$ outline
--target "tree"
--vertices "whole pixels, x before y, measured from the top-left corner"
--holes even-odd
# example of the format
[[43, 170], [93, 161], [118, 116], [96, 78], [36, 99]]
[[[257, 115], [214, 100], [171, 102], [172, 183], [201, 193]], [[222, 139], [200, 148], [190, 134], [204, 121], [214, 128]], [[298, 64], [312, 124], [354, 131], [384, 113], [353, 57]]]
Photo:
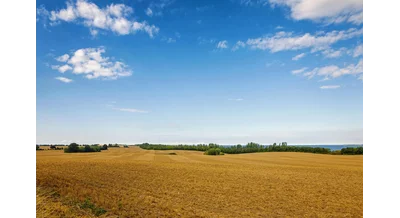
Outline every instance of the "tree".
[[105, 144], [102, 146], [102, 150], [107, 150], [108, 148], [107, 144]]
[[89, 145], [85, 145], [84, 150], [85, 152], [89, 152], [93, 150], [92, 149]]
[[40, 150], [40, 146], [38, 145], [36, 145], [36, 150]]
[[68, 147], [68, 151], [70, 152], [74, 152], [78, 151], [79, 147], [80, 146], [76, 143], [71, 143]]

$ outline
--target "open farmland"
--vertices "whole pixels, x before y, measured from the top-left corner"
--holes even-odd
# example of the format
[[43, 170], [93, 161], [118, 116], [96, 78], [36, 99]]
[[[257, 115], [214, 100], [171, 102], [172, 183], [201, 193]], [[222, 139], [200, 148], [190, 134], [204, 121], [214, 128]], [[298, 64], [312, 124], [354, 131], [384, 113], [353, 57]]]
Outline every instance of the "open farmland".
[[[111, 148], [102, 152], [88, 153], [64, 153], [58, 150], [37, 151], [37, 217], [64, 216], [92, 217], [96, 215], [102, 217], [257, 217], [363, 217], [363, 156], [330, 155], [303, 153], [275, 152], [213, 156], [209, 156], [197, 151], [165, 151], [143, 150], [137, 147], [128, 148]], [[83, 206], [85, 201], [90, 203], [91, 207]]]

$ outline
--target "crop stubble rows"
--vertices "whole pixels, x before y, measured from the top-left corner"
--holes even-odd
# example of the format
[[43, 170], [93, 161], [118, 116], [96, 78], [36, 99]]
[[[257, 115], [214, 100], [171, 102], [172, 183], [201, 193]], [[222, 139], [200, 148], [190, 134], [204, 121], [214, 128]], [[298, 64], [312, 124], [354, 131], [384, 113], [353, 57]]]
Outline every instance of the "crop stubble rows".
[[170, 151], [143, 150], [136, 147], [131, 148], [114, 148], [97, 153], [66, 154], [61, 151], [37, 151], [37, 187], [56, 191], [64, 198], [84, 201], [87, 197], [96, 205], [107, 210], [107, 213], [101, 216], [144, 217], [182, 216], [187, 217], [239, 217], [253, 216], [272, 217], [292, 216], [313, 217], [362, 217], [363, 181], [363, 171], [362, 156], [341, 156], [299, 153], [279, 153], [275, 152], [217, 156], [208, 156], [196, 151], [173, 151], [177, 155], [169, 155]]

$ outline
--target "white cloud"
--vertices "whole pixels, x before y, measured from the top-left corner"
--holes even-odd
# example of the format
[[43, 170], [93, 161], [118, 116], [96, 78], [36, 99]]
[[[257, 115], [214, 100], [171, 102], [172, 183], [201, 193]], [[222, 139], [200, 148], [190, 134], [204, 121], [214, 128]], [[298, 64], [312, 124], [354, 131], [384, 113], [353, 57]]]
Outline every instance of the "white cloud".
[[163, 14], [163, 10], [167, 7], [174, 3], [176, 1], [174, 0], [154, 0], [149, 4], [148, 8], [152, 10], [152, 15], [155, 16], [162, 16]]
[[313, 52], [329, 48], [329, 46], [341, 40], [345, 40], [359, 36], [362, 36], [363, 32], [363, 28], [359, 29], [351, 28], [347, 30], [326, 32], [319, 32], [318, 34], [312, 35], [308, 33], [301, 35], [294, 36], [292, 32], [285, 32], [281, 31], [270, 37], [269, 36], [251, 39], [248, 39], [246, 43], [250, 48], [255, 49], [266, 50], [270, 50], [270, 52], [276, 52], [288, 50], [298, 50], [307, 48], [311, 48]]
[[363, 23], [363, 12], [359, 12], [361, 13], [351, 15], [348, 19], [347, 21], [355, 24], [359, 24]]
[[122, 111], [126, 112], [137, 113], [148, 113], [148, 111], [140, 110], [132, 108], [114, 108], [112, 109]]
[[231, 98], [227, 100], [231, 101], [242, 101], [245, 99], [239, 98]]
[[148, 15], [150, 17], [154, 16], [153, 15], [153, 11], [149, 8], [147, 8], [145, 12], [147, 16]]
[[232, 47], [232, 51], [235, 51], [239, 49], [239, 48], [243, 48], [247, 45], [243, 42], [241, 41], [239, 41]]
[[229, 43], [225, 40], [218, 42], [217, 47], [219, 49], [224, 49], [228, 48], [228, 47], [227, 43]]
[[361, 24], [362, 22], [363, 0], [269, 0], [272, 6], [273, 7], [282, 5], [289, 7], [291, 12], [290, 17], [296, 20], [310, 20], [319, 22], [334, 23], [348, 22], [356, 24]]
[[345, 48], [341, 48], [337, 50], [336, 50], [329, 48], [327, 49], [322, 51], [322, 55], [323, 53], [324, 57], [329, 58], [337, 58], [341, 56], [345, 53], [347, 49]]
[[60, 56], [57, 58], [55, 59], [60, 62], [65, 62], [69, 59], [69, 55], [67, 54], [63, 54], [65, 55]]
[[340, 77], [344, 75], [353, 75], [362, 74], [363, 72], [363, 61], [362, 59], [356, 64], [351, 64], [345, 67], [341, 68], [335, 65], [331, 65], [319, 68], [315, 68], [312, 70], [304, 73], [303, 76], [305, 76], [309, 78], [311, 78], [315, 76], [322, 76], [326, 78], [335, 78]]
[[299, 74], [303, 72], [308, 69], [307, 67], [303, 67], [303, 68], [297, 70], [293, 70], [291, 71], [293, 75], [294, 74]]
[[340, 88], [340, 85], [328, 85], [324, 86], [321, 86], [320, 89], [335, 89]]
[[355, 57], [362, 56], [363, 54], [363, 44], [359, 45], [353, 50], [353, 57]]
[[70, 83], [74, 80], [70, 79], [69, 79], [65, 77], [58, 77], [54, 78], [65, 83]]
[[305, 53], [301, 53], [301, 54], [295, 56], [291, 59], [296, 61], [302, 58], [306, 55]]
[[[159, 28], [153, 25], [149, 25], [146, 21], [140, 22], [130, 19], [130, 15], [134, 12], [132, 8], [123, 4], [114, 4], [108, 5], [104, 8], [100, 8], [95, 4], [86, 0], [77, 0], [75, 4], [71, 2], [67, 2], [67, 8], [64, 9], [51, 11], [48, 15], [52, 26], [63, 21], [66, 22], [74, 22], [78, 24], [81, 24], [89, 28], [90, 32], [94, 36], [98, 34], [98, 30], [106, 30], [111, 31], [119, 35], [133, 34], [139, 31], [146, 32], [151, 37], [152, 37], [159, 32]], [[43, 14], [43, 10], [41, 9], [41, 13]]]
[[326, 77], [322, 79], [317, 82], [322, 82], [330, 80], [332, 80], [328, 77]]
[[61, 66], [57, 68], [59, 72], [63, 73], [69, 70], [73, 70], [72, 69], [69, 65], [66, 64], [66, 65]]
[[63, 73], [71, 69], [73, 74], [84, 74], [86, 78], [90, 79], [97, 78], [112, 79], [116, 79], [120, 77], [131, 76], [132, 72], [124, 63], [117, 61], [113, 62], [107, 57], [103, 57], [102, 54], [106, 52], [104, 48], [85, 48], [76, 50], [71, 56], [67, 54], [60, 57], [70, 57], [66, 60], [67, 64], [60, 66], [52, 66], [53, 69], [57, 69]]
[[283, 29], [285, 27], [279, 26], [277, 26], [274, 28], [278, 30], [279, 29]]
[[90, 29], [90, 33], [93, 37], [97, 36], [98, 32], [98, 30], [94, 29]]

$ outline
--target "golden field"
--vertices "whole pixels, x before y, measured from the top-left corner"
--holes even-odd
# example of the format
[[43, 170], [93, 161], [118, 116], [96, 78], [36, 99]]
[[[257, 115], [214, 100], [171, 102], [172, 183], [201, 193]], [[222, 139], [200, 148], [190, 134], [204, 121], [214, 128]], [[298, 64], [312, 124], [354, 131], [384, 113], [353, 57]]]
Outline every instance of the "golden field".
[[[164, 151], [143, 150], [137, 147], [128, 148], [111, 148], [102, 152], [88, 153], [64, 153], [60, 150], [36, 151], [37, 217], [95, 217], [93, 210], [81, 207], [86, 198], [97, 208], [102, 208], [108, 211], [99, 217], [363, 217], [363, 157], [358, 155], [328, 155], [320, 154], [275, 152], [213, 156], [209, 156], [197, 151]], [[177, 155], [169, 155], [173, 152]]]

